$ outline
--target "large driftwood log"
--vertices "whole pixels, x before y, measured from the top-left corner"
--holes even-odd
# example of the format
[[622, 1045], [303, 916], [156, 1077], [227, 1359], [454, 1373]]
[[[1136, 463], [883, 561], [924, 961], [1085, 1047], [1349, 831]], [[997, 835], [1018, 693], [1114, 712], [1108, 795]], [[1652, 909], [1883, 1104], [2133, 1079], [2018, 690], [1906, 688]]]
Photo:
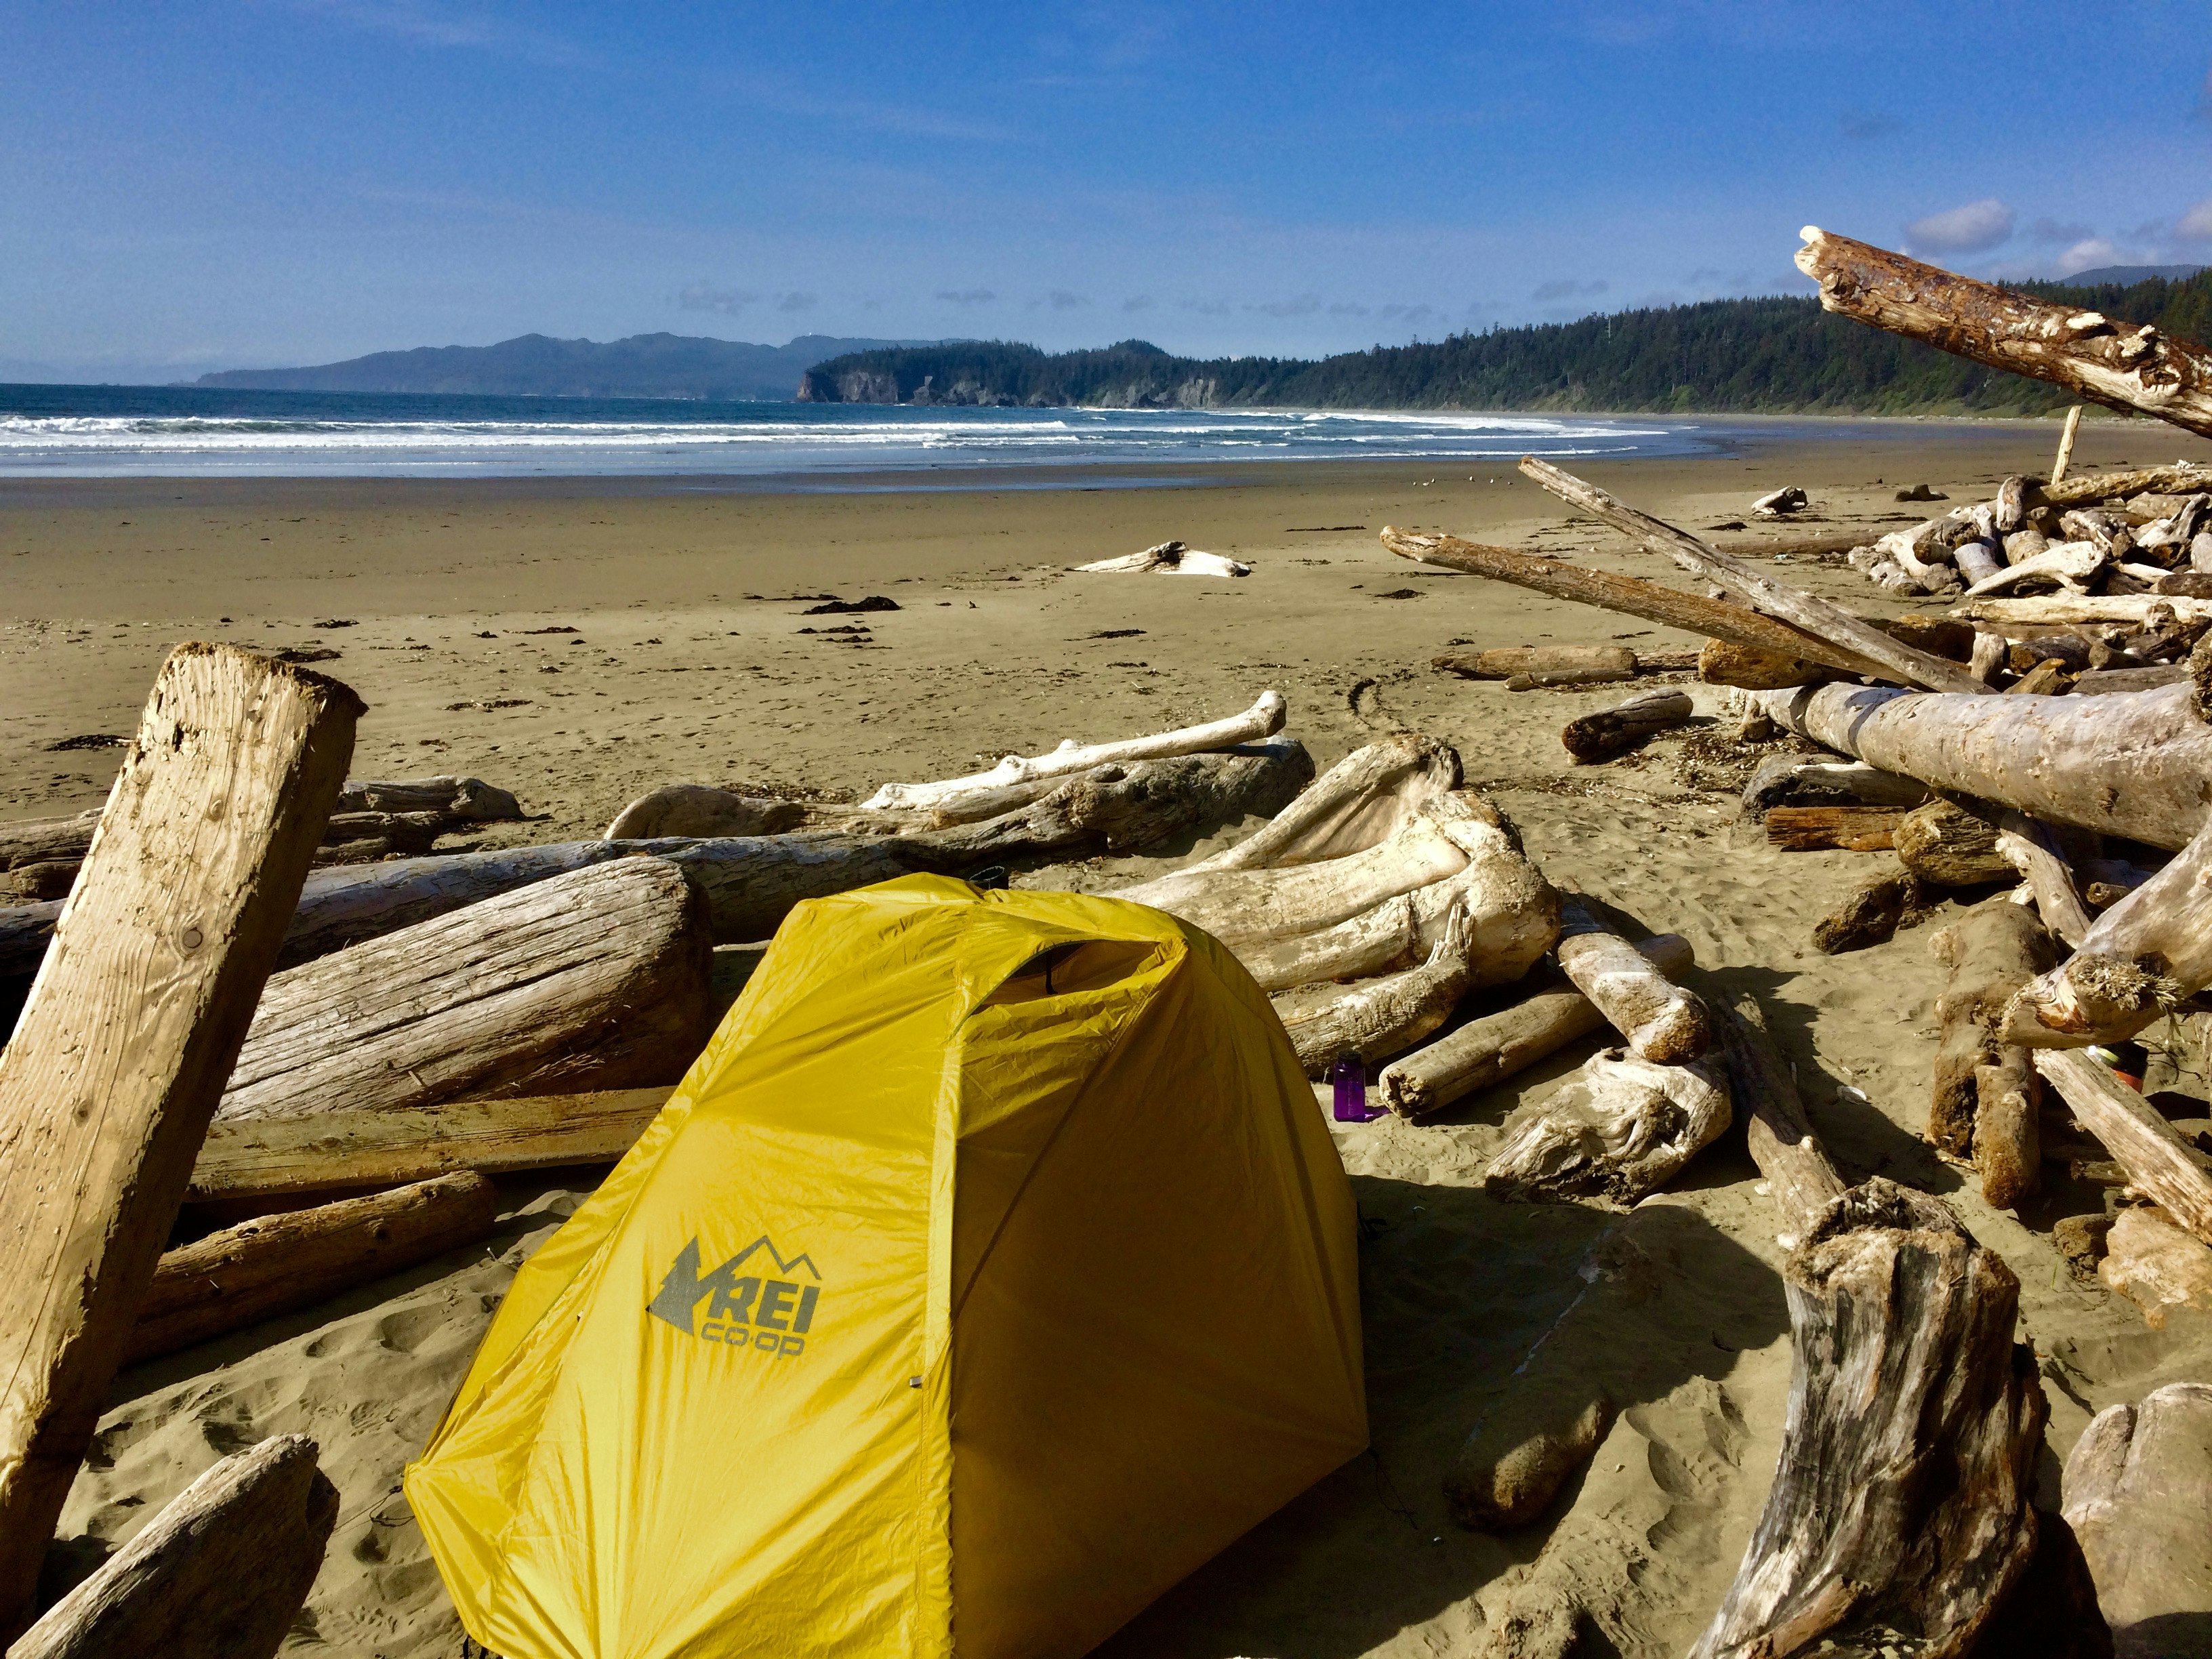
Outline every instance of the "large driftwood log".
[[2193, 838], [2206, 815], [2201, 780], [2212, 774], [2212, 726], [2196, 715], [2189, 685], [2099, 698], [1960, 696], [1840, 686], [1747, 695], [1780, 726], [1844, 754], [1945, 789], [2014, 806], [2036, 818], [2114, 834], [2172, 850]]
[[709, 1035], [712, 951], [702, 902], [677, 868], [659, 859], [633, 859], [556, 878], [277, 975], [269, 981], [217, 1112], [222, 1121], [313, 1115], [333, 1109], [406, 1109], [471, 1094], [539, 1094], [571, 1090], [641, 1087], [678, 1079]]
[[387, 1191], [263, 1217], [221, 1231], [163, 1255], [140, 1310], [125, 1363], [136, 1364], [307, 1307], [490, 1235], [499, 1211], [497, 1188], [483, 1175], [463, 1170]]
[[1517, 1114], [1507, 1127], [1503, 1145], [1484, 1172], [1484, 1189], [1492, 1196], [1522, 1201], [1594, 1195], [1631, 1205], [1659, 1188], [1726, 1130], [1731, 1120], [1728, 1080], [1723, 1069], [1708, 1064], [1662, 1065], [1638, 1058], [1623, 1048], [1595, 1054], [1574, 1077], [1544, 1101]]
[[1999, 898], [1984, 901], [1932, 936], [1929, 949], [1948, 970], [1947, 983], [1935, 1006], [1940, 1034], [1926, 1136], [1930, 1144], [1955, 1158], [1966, 1159], [1973, 1154], [1979, 1096], [1977, 1069], [2002, 1063], [2000, 1032], [2007, 1006], [2021, 985], [2056, 959], [2057, 948], [2039, 920], [2021, 907]]
[[1467, 542], [1453, 537], [1423, 534], [1386, 526], [1380, 536], [1386, 548], [1401, 556], [1494, 579], [1569, 600], [1637, 617], [1696, 635], [1824, 664], [1850, 674], [1883, 675], [1888, 672], [1875, 660], [1764, 615], [1748, 606], [1692, 594], [1639, 578], [1619, 575], [1510, 549]]
[[2079, 1049], [2036, 1049], [2035, 1068], [2058, 1091], [2077, 1121], [2100, 1140], [2127, 1172], [2130, 1183], [2159, 1204], [2176, 1222], [2208, 1243], [2212, 1243], [2212, 1182], [2177, 1131], [2137, 1091], [2119, 1081], [2106, 1066]]
[[[572, 871], [645, 854], [678, 864], [705, 897], [717, 943], [768, 939], [795, 902], [917, 872], [960, 874], [985, 863], [1103, 842], [1134, 848], [1197, 827], [1273, 810], [1312, 777], [1311, 757], [1294, 740], [1280, 739], [1231, 751], [1130, 765], [1117, 782], [1093, 776], [1065, 780], [1048, 796], [1001, 818], [902, 836], [856, 836], [835, 833], [616, 842], [595, 841], [441, 855], [313, 872], [307, 880], [279, 960], [288, 967]], [[0, 908], [0, 976], [37, 964], [59, 906]], [[1455, 786], [1458, 757], [1449, 755]]]
[[799, 802], [743, 795], [704, 785], [677, 784], [660, 787], [633, 800], [611, 822], [601, 839], [617, 841], [669, 837], [755, 836], [781, 833], [798, 828], [806, 820], [806, 808]]
[[1308, 1075], [1322, 1076], [1340, 1056], [1350, 1052], [1370, 1064], [1413, 1046], [1443, 1024], [1474, 982], [1464, 913], [1457, 908], [1449, 911], [1442, 933], [1425, 963], [1393, 974], [1347, 985], [1316, 985], [1280, 994], [1270, 999]]
[[274, 1437], [216, 1462], [154, 1517], [109, 1560], [46, 1613], [8, 1652], [9, 1659], [120, 1659], [124, 1656], [161, 1656], [161, 1659], [270, 1659], [285, 1639], [318, 1574], [340, 1508], [337, 1491], [317, 1468], [317, 1443], [302, 1435]]
[[1745, 994], [1711, 1006], [1733, 1102], [1745, 1113], [1747, 1146], [1753, 1162], [1768, 1182], [1791, 1246], [1809, 1230], [1827, 1204], [1843, 1194], [1846, 1187], [1812, 1127], [1790, 1066], [1776, 1048], [1756, 1000]]
[[1838, 672], [1818, 662], [1713, 639], [1706, 641], [1698, 656], [1697, 672], [1700, 681], [1743, 689], [1770, 690], [1823, 683], [1835, 678]]
[[1068, 740], [1046, 755], [1026, 757], [1009, 755], [990, 771], [936, 782], [884, 785], [860, 805], [866, 811], [928, 811], [941, 808], [962, 794], [1046, 777], [1071, 775], [1110, 763], [1118, 764], [1225, 750], [1264, 738], [1282, 730], [1286, 706], [1281, 693], [1270, 690], [1242, 714], [1200, 726], [1135, 738], [1082, 746]]
[[665, 1105], [672, 1090], [663, 1087], [462, 1101], [402, 1111], [356, 1108], [318, 1112], [313, 1116], [213, 1122], [193, 1169], [187, 1198], [198, 1202], [400, 1185], [468, 1170], [488, 1174], [616, 1162], [626, 1152]]
[[1577, 763], [1596, 763], [1620, 755], [1650, 736], [1686, 724], [1694, 713], [1693, 702], [1686, 692], [1673, 690], [1656, 690], [1642, 693], [1610, 709], [1594, 712], [1570, 720], [1562, 731], [1562, 744]]
[[[1447, 1036], [1392, 1062], [1377, 1080], [1382, 1097], [1391, 1111], [1412, 1118], [1430, 1116], [1471, 1093], [1487, 1089], [1605, 1025], [1605, 1017], [1582, 992], [1569, 986], [1542, 991], [1505, 1010], [1468, 1023]], [[1644, 939], [1636, 948], [1662, 973], [1675, 978], [1692, 964], [1692, 951], [1687, 940], [1671, 933]]]
[[1510, 679], [1519, 676], [1571, 676], [1583, 683], [1632, 679], [1638, 670], [1637, 653], [1628, 647], [1613, 646], [1556, 646], [1490, 648], [1483, 651], [1446, 653], [1432, 659], [1431, 667], [1470, 679]]
[[2077, 935], [2074, 956], [2027, 983], [2006, 1014], [2005, 1027], [2008, 1040], [2033, 1046], [2089, 1044], [2121, 1041], [2148, 1026], [2183, 997], [2212, 983], [2212, 817], [2203, 830], [2168, 864], [2094, 919]]
[[2163, 335], [2155, 328], [2113, 322], [2097, 313], [2039, 301], [2013, 289], [1956, 275], [1896, 253], [1808, 226], [1796, 261], [1800, 270], [1820, 283], [1822, 307], [1993, 367], [2051, 381], [2088, 400], [2124, 410], [2154, 415], [2202, 435], [2212, 436], [2212, 351]]
[[1794, 1360], [1781, 1456], [1768, 1499], [1730, 1589], [1693, 1651], [1697, 1659], [1750, 1659], [1808, 1651], [1826, 1637], [1870, 1654], [1894, 1631], [1904, 1649], [1929, 1659], [1966, 1655], [2030, 1563], [2039, 1529], [2030, 1501], [2048, 1408], [2029, 1350], [2014, 1344], [2019, 1283], [2000, 1257], [1975, 1243], [1942, 1201], [1875, 1178], [1832, 1200], [1792, 1254], [1784, 1273]]
[[182, 1196], [195, 1155], [242, 1041], [349, 757], [360, 699], [337, 683], [228, 647], [185, 644], [164, 663], [76, 887], [0, 1065], [0, 1642], [27, 1625], [40, 1565]]
[[1625, 939], [1599, 923], [1582, 903], [1564, 902], [1556, 955], [1563, 972], [1623, 1036], [1638, 1058], [1659, 1065], [1681, 1064], [1697, 1059], [1711, 1045], [1712, 1031], [1709, 1011], [1697, 994], [1674, 983]]
[[1987, 690], [1956, 664], [1898, 640], [1875, 626], [1801, 589], [1775, 581], [1753, 565], [1713, 548], [1685, 532], [1626, 506], [1609, 494], [1549, 463], [1529, 457], [1520, 462], [1520, 471], [1561, 499], [1603, 520], [1690, 573], [1719, 582], [1764, 613], [1808, 635], [1832, 642], [1849, 653], [1881, 665], [1884, 677], [1938, 690], [1975, 694]]
[[2103, 1613], [2112, 1629], [2116, 1659], [2201, 1659], [2212, 1653], [2212, 1530], [2205, 1518], [2212, 1505], [2212, 1384], [2186, 1381], [2157, 1389], [2137, 1403], [2112, 1406], [2094, 1417], [2065, 1462], [2062, 1512], [2080, 1540]]
[[0, 871], [11, 871], [36, 864], [80, 861], [88, 848], [101, 813], [96, 808], [77, 815], [0, 825]]

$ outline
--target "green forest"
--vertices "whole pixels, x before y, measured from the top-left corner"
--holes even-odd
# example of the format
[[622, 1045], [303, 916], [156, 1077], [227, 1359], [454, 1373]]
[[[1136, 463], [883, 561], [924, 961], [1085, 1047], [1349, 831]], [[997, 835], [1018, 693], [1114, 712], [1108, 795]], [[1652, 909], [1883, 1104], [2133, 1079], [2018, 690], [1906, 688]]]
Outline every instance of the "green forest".
[[[1887, 415], [2037, 415], [2063, 406], [2066, 395], [2045, 383], [2003, 373], [1823, 312], [1814, 298], [1731, 299], [1589, 317], [1572, 323], [1503, 328], [1309, 361], [1253, 357], [1202, 360], [1174, 356], [1142, 340], [1055, 355], [1012, 342], [970, 342], [854, 353], [816, 365], [801, 383], [802, 400], [1036, 406], [1388, 408], [1652, 412], [1698, 410]], [[2021, 292], [2201, 341], [2212, 339], [2212, 270], [2179, 282], [2154, 277], [2128, 286], [2019, 283]]]

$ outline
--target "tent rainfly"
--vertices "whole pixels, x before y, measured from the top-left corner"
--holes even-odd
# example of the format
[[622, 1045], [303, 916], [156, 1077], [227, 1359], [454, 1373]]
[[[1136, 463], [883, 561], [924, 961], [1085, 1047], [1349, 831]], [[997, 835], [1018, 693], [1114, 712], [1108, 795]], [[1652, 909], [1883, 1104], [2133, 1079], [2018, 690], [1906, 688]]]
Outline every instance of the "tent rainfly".
[[915, 877], [799, 905], [670, 1104], [603, 1186], [520, 1273], [406, 1492], [469, 1632], [507, 1659], [708, 1659], [708, 1656], [1081, 1656], [1226, 1544], [1366, 1445], [1353, 1200], [1312, 1092], [1265, 996], [1227, 951], [1198, 929], [1133, 902]]

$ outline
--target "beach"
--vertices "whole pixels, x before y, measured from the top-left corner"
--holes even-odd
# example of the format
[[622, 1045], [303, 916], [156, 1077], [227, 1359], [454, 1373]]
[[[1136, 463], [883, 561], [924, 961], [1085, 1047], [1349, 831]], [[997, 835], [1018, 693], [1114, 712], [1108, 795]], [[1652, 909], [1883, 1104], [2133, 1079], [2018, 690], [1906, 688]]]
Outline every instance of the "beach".
[[[1690, 586], [1666, 562], [1569, 513], [1504, 462], [1331, 462], [984, 470], [818, 480], [678, 478], [14, 478], [0, 484], [0, 822], [77, 812], [103, 800], [119, 750], [78, 741], [128, 736], [163, 656], [188, 638], [301, 653], [364, 697], [353, 777], [477, 776], [515, 793], [529, 819], [488, 827], [482, 847], [591, 838], [645, 789], [680, 781], [834, 802], [1037, 751], [1224, 716], [1273, 687], [1322, 768], [1386, 731], [1413, 729], [1451, 742], [1551, 881], [1694, 945], [1697, 989], [1759, 997], [1838, 1167], [1935, 1191], [2013, 1268], [2052, 1412], [2038, 1501], [2055, 1505], [2057, 1466], [2096, 1408], [2212, 1369], [2212, 1334], [2185, 1313], [2152, 1331], [2134, 1305], [2069, 1276], [2047, 1237], [2052, 1218], [2101, 1206], [2094, 1190], [2059, 1181], [2022, 1214], [1996, 1212], [1922, 1140], [1942, 970], [1926, 947], [1936, 921], [1871, 951], [1822, 957], [1809, 933], [1881, 854], [1777, 852], [1737, 815], [1741, 775], [1712, 757], [1711, 719], [1608, 766], [1571, 765], [1558, 730], [1624, 688], [1514, 693], [1432, 671], [1446, 647], [1610, 643], [1681, 650], [1696, 639], [1393, 556], [1377, 538], [1384, 525], [1442, 531]], [[1507, 1115], [1582, 1063], [1594, 1039], [1428, 1122], [1333, 1126], [1374, 1234], [1362, 1256], [1374, 1447], [1165, 1596], [1102, 1650], [1117, 1657], [1475, 1654], [1514, 1595], [1560, 1588], [1620, 1653], [1681, 1652], [1718, 1605], [1765, 1498], [1783, 1425], [1790, 1354], [1775, 1218], [1738, 1133], [1632, 1214], [1491, 1201], [1480, 1184]], [[506, 1184], [510, 1213], [493, 1244], [121, 1376], [62, 1532], [118, 1542], [222, 1454], [278, 1432], [313, 1434], [342, 1503], [325, 1569], [288, 1651], [458, 1655], [460, 1634], [399, 1491], [514, 1269], [589, 1189], [583, 1175]], [[1893, 529], [1940, 510], [1894, 499], [1911, 484], [1978, 501], [2006, 474], [2048, 469], [2055, 422], [1895, 423], [1842, 441], [1747, 441], [1728, 454], [1565, 464], [1636, 505], [1738, 550]], [[1593, 1460], [1538, 1526], [1497, 1538], [1463, 1533], [1446, 1518], [1438, 1479], [1473, 1425], [1553, 1331], [1605, 1367], [1620, 1413]], [[2083, 428], [2075, 471], [2212, 459], [2212, 444], [2144, 422], [2095, 421]], [[1577, 1334], [1577, 1263], [1604, 1238], [1650, 1261], [1652, 1290]], [[1249, 823], [1144, 858], [1097, 858], [1016, 872], [1016, 883], [1105, 890], [1242, 837]], [[1070, 567], [1175, 539], [1250, 563], [1243, 580], [1075, 574]], [[1900, 603], [1833, 557], [1792, 552], [1773, 572], [1868, 615], [1942, 614], [1938, 602]], [[1813, 502], [1790, 522], [1754, 520], [1752, 499], [1793, 483]], [[879, 596], [896, 609], [815, 615], [811, 606]], [[1711, 717], [1723, 692], [1685, 681]]]

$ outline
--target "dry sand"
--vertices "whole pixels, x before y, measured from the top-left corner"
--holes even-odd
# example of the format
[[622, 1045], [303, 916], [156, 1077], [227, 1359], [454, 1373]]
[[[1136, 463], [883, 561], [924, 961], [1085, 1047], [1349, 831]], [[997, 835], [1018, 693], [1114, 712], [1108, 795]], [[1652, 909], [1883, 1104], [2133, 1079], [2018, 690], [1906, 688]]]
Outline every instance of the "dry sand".
[[[1698, 986], [1761, 997], [1847, 1178], [1881, 1173], [1942, 1194], [2022, 1279], [2022, 1334], [2041, 1355], [2053, 1412], [2042, 1498], [2093, 1409], [2212, 1369], [2208, 1333], [2179, 1315], [2153, 1332], [2132, 1306], [2069, 1278], [2046, 1237], [2056, 1217], [2102, 1207], [2095, 1189], [2063, 1185], [2022, 1214], [1996, 1213], [1921, 1143], [1939, 978], [1921, 930], [1841, 958], [1812, 951], [1809, 927], [1881, 855], [1775, 853], [1736, 823], [1731, 774], [1694, 732], [1602, 769], [1570, 767], [1557, 728], [1611, 692], [1513, 694], [1433, 674], [1426, 660], [1449, 641], [1694, 643], [1623, 619], [1392, 559], [1374, 538], [1384, 523], [1440, 528], [1673, 579], [1660, 562], [1578, 524], [1510, 471], [1376, 465], [1204, 471], [1190, 488], [1097, 489], [1098, 474], [961, 478], [959, 490], [822, 494], [678, 481], [88, 483], [0, 484], [0, 820], [96, 805], [115, 757], [56, 741], [129, 730], [162, 653], [186, 636], [338, 649], [327, 666], [369, 701], [353, 775], [474, 774], [514, 789], [536, 817], [487, 838], [502, 843], [593, 836], [637, 792], [674, 780], [854, 793], [1056, 743], [1126, 734], [1231, 712], [1273, 684], [1322, 765], [1400, 723], [1455, 742], [1552, 879], [1693, 940]], [[1158, 1601], [1103, 1652], [1292, 1659], [1480, 1653], [1510, 1598], [1564, 1587], [1587, 1611], [1595, 1652], [1679, 1653], [1717, 1606], [1764, 1498], [1779, 1437], [1789, 1364], [1774, 1212], [1736, 1136], [1632, 1214], [1492, 1203], [1477, 1188], [1505, 1116], [1583, 1060], [1589, 1043], [1430, 1124], [1340, 1127], [1339, 1140], [1375, 1232], [1362, 1258], [1375, 1446]], [[511, 1218], [490, 1246], [123, 1376], [64, 1518], [64, 1535], [120, 1540], [220, 1455], [273, 1432], [311, 1433], [343, 1495], [342, 1517], [293, 1651], [457, 1655], [460, 1634], [398, 1490], [400, 1468], [426, 1441], [513, 1269], [574, 1204], [570, 1188], [514, 1183]], [[1891, 492], [1924, 481], [1958, 496], [2048, 462], [2051, 425], [1899, 426], [1876, 440], [1763, 447], [1728, 460], [1590, 464], [1589, 475], [1681, 524], [1712, 526], [1785, 482], [1815, 498], [1800, 535], [1918, 516]], [[1591, 1464], [1536, 1527], [1496, 1540], [1449, 1524], [1439, 1475], [1549, 1331], [1518, 1387], [1585, 1373], [1624, 1408]], [[1070, 575], [1066, 567], [1175, 537], [1251, 562], [1246, 580]], [[2091, 423], [2077, 465], [2212, 459], [2212, 447], [2144, 423]], [[1646, 1267], [1638, 1295], [1576, 1299], [1587, 1251], [1605, 1237]], [[790, 594], [893, 597], [864, 636], [822, 635]], [[1185, 846], [1158, 858], [1060, 865], [1018, 879], [1098, 889], [1182, 860]], [[1852, 572], [1799, 560], [1780, 569], [1870, 612], [1899, 610]]]

